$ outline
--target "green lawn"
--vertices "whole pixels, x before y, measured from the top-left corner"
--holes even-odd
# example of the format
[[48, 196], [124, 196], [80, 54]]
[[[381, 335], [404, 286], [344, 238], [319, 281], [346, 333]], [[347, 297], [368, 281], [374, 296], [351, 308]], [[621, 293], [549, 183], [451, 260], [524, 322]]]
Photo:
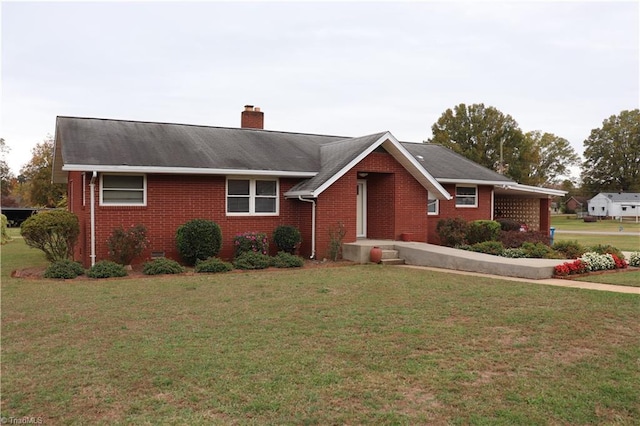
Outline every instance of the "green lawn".
[[45, 424], [131, 423], [138, 424], [510, 424], [633, 424], [640, 416], [640, 394], [638, 296], [519, 283], [412, 269], [374, 265], [282, 271], [238, 272], [219, 275], [59, 281], [8, 278], [8, 270], [44, 262], [35, 250], [27, 250], [21, 240], [2, 246], [2, 417], [41, 417]]
[[[575, 219], [575, 215], [559, 215], [557, 216], [552, 216], [551, 226], [555, 227], [557, 231], [555, 235], [554, 241], [576, 241], [584, 246], [605, 245], [612, 245], [623, 251], [640, 251], [640, 223], [624, 222], [621, 223], [613, 220], [606, 220], [590, 223]], [[579, 232], [582, 231], [610, 232], [610, 235], [603, 235], [591, 234], [587, 232], [581, 234], [572, 232]], [[618, 235], [614, 233], [620, 233], [620, 226], [622, 226], [624, 232], [634, 232], [639, 233], [636, 235]], [[564, 234], [560, 231], [573, 231], [569, 234]]]
[[628, 220], [621, 222], [614, 220], [600, 220], [596, 222], [585, 222], [581, 219], [575, 219], [575, 215], [551, 215], [551, 225], [561, 230], [582, 231], [618, 232], [620, 231], [620, 227], [622, 226], [624, 232], [636, 232], [640, 233], [640, 223], [636, 223]]
[[637, 270], [633, 271], [623, 271], [614, 273], [598, 274], [592, 274], [586, 277], [576, 278], [577, 281], [593, 282], [595, 283], [610, 284], [627, 286], [640, 287], [640, 271]]

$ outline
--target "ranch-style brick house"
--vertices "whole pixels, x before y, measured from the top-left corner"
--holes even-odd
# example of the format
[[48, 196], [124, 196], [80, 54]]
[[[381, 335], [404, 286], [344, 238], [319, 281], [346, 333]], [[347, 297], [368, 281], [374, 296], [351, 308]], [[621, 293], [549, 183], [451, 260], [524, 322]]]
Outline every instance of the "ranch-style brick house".
[[79, 217], [81, 234], [73, 256], [86, 266], [108, 257], [107, 240], [115, 228], [143, 224], [148, 230], [149, 248], [136, 262], [141, 262], [155, 256], [164, 256], [179, 260], [175, 242], [176, 229], [189, 220], [197, 218], [212, 220], [220, 226], [223, 236], [221, 258], [233, 257], [233, 236], [249, 231], [264, 232], [270, 236], [278, 225], [291, 225], [300, 229], [302, 236], [301, 255], [321, 259], [328, 256], [331, 230], [342, 224], [346, 232], [343, 242], [353, 242], [360, 238], [397, 240], [409, 234], [414, 241], [437, 243], [436, 224], [442, 218], [461, 217], [467, 220], [492, 219], [498, 215], [527, 223], [530, 229], [549, 232], [550, 222], [550, 197], [565, 195], [563, 191], [522, 185], [477, 164], [439, 145], [400, 142], [388, 131], [357, 137], [332, 136], [264, 130], [264, 114], [259, 108], [247, 105], [241, 115], [241, 128], [232, 128], [77, 117], [57, 117], [53, 166], [53, 181], [67, 185], [68, 209]]

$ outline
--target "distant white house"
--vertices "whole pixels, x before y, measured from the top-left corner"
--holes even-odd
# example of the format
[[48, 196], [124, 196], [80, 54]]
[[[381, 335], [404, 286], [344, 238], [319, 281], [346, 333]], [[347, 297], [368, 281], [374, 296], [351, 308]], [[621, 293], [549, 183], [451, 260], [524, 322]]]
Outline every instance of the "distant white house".
[[640, 215], [640, 193], [607, 193], [603, 192], [598, 194], [588, 201], [588, 214], [592, 216], [605, 217], [611, 217], [617, 219], [621, 219], [625, 217], [634, 217], [638, 223]]

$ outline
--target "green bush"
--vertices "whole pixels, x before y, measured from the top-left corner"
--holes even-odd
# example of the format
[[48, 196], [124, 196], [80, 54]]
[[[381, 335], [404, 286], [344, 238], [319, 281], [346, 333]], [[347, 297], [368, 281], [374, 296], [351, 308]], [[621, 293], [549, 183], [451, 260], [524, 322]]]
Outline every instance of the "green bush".
[[522, 244], [521, 249], [526, 253], [526, 257], [531, 258], [552, 258], [557, 257], [554, 252], [552, 248], [547, 245], [539, 242], [537, 243], [526, 242]]
[[233, 270], [233, 265], [218, 258], [213, 257], [202, 261], [197, 261], [195, 267], [195, 273], [214, 273], [227, 272]]
[[453, 247], [467, 243], [465, 237], [467, 232], [468, 224], [463, 218], [449, 218], [447, 219], [442, 219], [438, 221], [436, 228], [441, 244], [445, 246]]
[[257, 269], [264, 269], [269, 267], [271, 263], [271, 258], [264, 254], [250, 251], [240, 254], [233, 262], [234, 267], [238, 269], [248, 270]]
[[4, 245], [5, 244], [10, 241], [11, 241], [11, 238], [8, 233], [8, 220], [5, 214], [0, 214], [0, 244]]
[[268, 239], [266, 233], [254, 232], [246, 232], [236, 235], [234, 238], [235, 255], [236, 257], [246, 252], [253, 252], [268, 255]]
[[625, 260], [625, 256], [623, 255], [622, 251], [613, 246], [609, 245], [606, 245], [600, 244], [590, 247], [589, 247], [588, 251], [597, 253], [598, 254], [612, 254], [616, 255], [619, 259]]
[[504, 248], [503, 244], [498, 241], [484, 241], [471, 245], [471, 251], [500, 256], [503, 254]]
[[490, 220], [476, 220], [469, 223], [468, 224], [465, 236], [467, 243], [472, 245], [478, 243], [482, 243], [488, 241], [494, 241], [498, 239], [500, 233], [501, 227], [500, 223]]
[[629, 265], [635, 267], [640, 267], [640, 252], [634, 252], [630, 254]]
[[296, 227], [288, 225], [281, 225], [276, 228], [273, 234], [273, 240], [275, 244], [279, 250], [291, 254], [295, 254], [295, 252], [302, 240], [300, 231]]
[[147, 247], [149, 242], [146, 233], [147, 231], [144, 225], [138, 224], [126, 230], [121, 226], [113, 230], [107, 242], [109, 250], [109, 255], [112, 260], [123, 265], [130, 265], [134, 258], [140, 255]]
[[51, 263], [47, 268], [44, 273], [44, 278], [72, 279], [85, 273], [84, 269], [80, 263], [65, 259], [66, 260], [61, 260]]
[[283, 251], [279, 251], [271, 260], [271, 265], [277, 268], [281, 268], [302, 267], [304, 264], [304, 259], [301, 257]]
[[124, 267], [124, 266], [109, 260], [104, 260], [96, 263], [87, 271], [87, 276], [91, 278], [99, 278], [122, 277], [127, 276], [127, 272]]
[[204, 219], [193, 219], [178, 228], [176, 234], [176, 243], [179, 254], [186, 264], [190, 265], [194, 265], [198, 259], [203, 260], [217, 255], [220, 251], [222, 244], [222, 234], [219, 226], [214, 222]]
[[147, 262], [143, 266], [143, 274], [148, 275], [175, 274], [179, 274], [184, 272], [186, 270], [179, 263], [173, 260], [165, 258], [160, 258]]
[[566, 259], [576, 259], [586, 252], [586, 249], [580, 244], [576, 241], [558, 241], [554, 243], [552, 248], [557, 252], [562, 254]]
[[64, 210], [53, 210], [41, 212], [31, 216], [22, 223], [21, 228], [21, 234], [24, 238], [26, 244], [43, 251], [47, 260], [51, 262], [67, 259], [72, 256], [74, 246], [79, 236], [79, 222], [77, 217], [71, 212]]

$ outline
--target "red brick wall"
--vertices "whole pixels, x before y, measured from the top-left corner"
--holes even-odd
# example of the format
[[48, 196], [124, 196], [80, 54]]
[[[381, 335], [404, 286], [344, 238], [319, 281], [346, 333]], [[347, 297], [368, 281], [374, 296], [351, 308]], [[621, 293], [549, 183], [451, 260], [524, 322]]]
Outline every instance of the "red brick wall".
[[449, 218], [455, 218], [460, 217], [467, 221], [480, 220], [491, 220], [492, 200], [491, 194], [493, 186], [477, 186], [477, 192], [478, 196], [477, 207], [457, 207], [455, 203], [455, 184], [444, 184], [443, 186], [454, 198], [451, 200], [439, 200], [439, 215], [429, 215], [428, 233], [427, 242], [435, 244], [439, 244], [439, 238], [436, 229], [437, 224], [439, 220]]
[[[180, 260], [175, 245], [175, 234], [178, 227], [189, 220], [199, 218], [211, 220], [217, 223], [222, 229], [223, 241], [220, 257], [228, 259], [233, 256], [233, 239], [236, 234], [249, 231], [264, 232], [271, 238], [274, 229], [280, 225], [292, 225], [300, 228], [304, 239], [302, 249], [303, 255], [310, 251], [311, 229], [311, 206], [296, 200], [287, 200], [281, 195], [299, 181], [292, 179], [280, 179], [280, 216], [226, 216], [225, 195], [225, 186], [226, 178], [222, 176], [197, 176], [147, 175], [147, 205], [142, 207], [118, 206], [98, 206], [99, 194], [99, 177], [96, 181], [95, 196], [96, 249], [97, 261], [108, 258], [107, 241], [113, 230], [119, 226], [128, 227], [141, 223], [147, 228], [150, 245], [147, 251], [133, 263], [139, 263], [149, 259], [152, 251], [163, 251], [167, 257]], [[76, 260], [82, 260], [87, 267], [90, 263], [90, 215], [89, 174], [86, 180], [86, 206], [81, 208], [82, 190], [81, 173], [75, 172], [70, 174], [69, 196], [75, 200], [69, 208], [80, 217], [81, 229], [80, 241], [75, 251]], [[274, 244], [270, 244], [272, 253], [276, 251]]]

